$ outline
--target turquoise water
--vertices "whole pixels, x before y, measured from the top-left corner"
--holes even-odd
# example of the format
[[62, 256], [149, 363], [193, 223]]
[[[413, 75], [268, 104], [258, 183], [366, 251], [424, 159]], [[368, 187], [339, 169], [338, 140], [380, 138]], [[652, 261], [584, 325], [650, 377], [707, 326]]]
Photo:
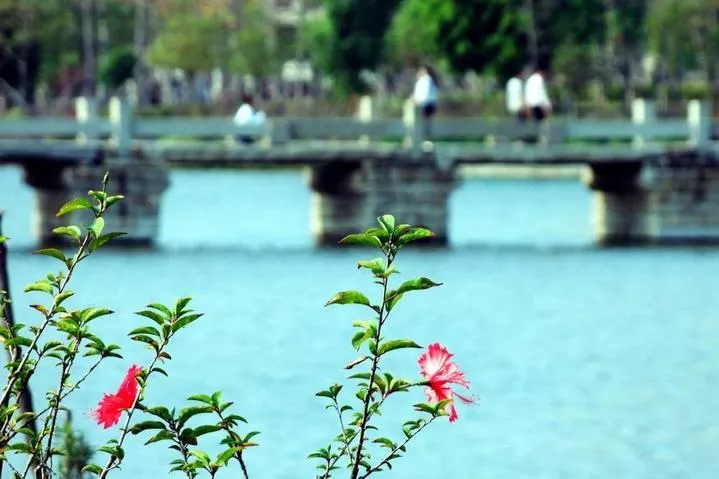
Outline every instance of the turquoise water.
[[[719, 424], [715, 408], [719, 391], [719, 248], [597, 249], [591, 246], [590, 195], [577, 182], [466, 181], [452, 198], [451, 249], [409, 252], [399, 259], [399, 268], [407, 277], [424, 274], [446, 285], [403, 299], [387, 335], [412, 337], [423, 345], [438, 340], [450, 347], [481, 399], [478, 407], [459, 406], [460, 419], [451, 425], [443, 421], [410, 444], [408, 457], [396, 461], [394, 478], [581, 479], [711, 479], [719, 477]], [[177, 404], [191, 394], [221, 389], [255, 430], [261, 430], [260, 447], [246, 454], [252, 478], [289, 479], [313, 476], [314, 464], [304, 458], [337, 432], [336, 422], [313, 393], [343, 377], [342, 366], [356, 355], [349, 344], [352, 322], [362, 310], [321, 307], [337, 289], [360, 288], [374, 292], [365, 274], [353, 268], [362, 251], [313, 249], [308, 231], [309, 193], [299, 173], [221, 172], [176, 172], [164, 201], [160, 245], [156, 251], [106, 251], [81, 266], [76, 279], [76, 305], [106, 305], [117, 311], [117, 315], [97, 324], [100, 335], [116, 337], [142, 322], [130, 313], [153, 301], [170, 302], [183, 294], [195, 297], [194, 307], [208, 314], [171, 347], [170, 379], [161, 377], [150, 385], [147, 402]], [[18, 169], [0, 169], [0, 207], [7, 209], [4, 232], [13, 237], [11, 267], [17, 317], [29, 322], [34, 315], [22, 306], [38, 299], [21, 293], [21, 286], [44, 275], [52, 261], [30, 255], [31, 190], [22, 185]], [[98, 429], [83, 413], [92, 408], [104, 391], [113, 390], [131, 361], [146, 362], [150, 354], [124, 340], [126, 360], [109, 363], [71, 401], [77, 424], [96, 445], [118, 433]], [[143, 446], [137, 437], [128, 438], [128, 458], [116, 477], [164, 478], [168, 454], [162, 445]], [[422, 399], [418, 390], [391, 402], [381, 420], [392, 427], [410, 417], [410, 404]], [[398, 374], [416, 377], [416, 352], [397, 353], [392, 364]], [[42, 370], [34, 385], [38, 391], [55, 383], [50, 370]], [[387, 434], [399, 438], [396, 427]]]

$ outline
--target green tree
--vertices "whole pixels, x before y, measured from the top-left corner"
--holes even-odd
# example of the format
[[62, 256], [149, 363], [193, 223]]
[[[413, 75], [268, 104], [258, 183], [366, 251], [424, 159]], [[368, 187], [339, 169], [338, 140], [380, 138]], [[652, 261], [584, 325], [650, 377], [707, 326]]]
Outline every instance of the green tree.
[[220, 63], [220, 57], [225, 47], [225, 40], [222, 34], [222, 25], [215, 18], [194, 14], [183, 13], [170, 13], [165, 21], [162, 29], [150, 46], [147, 59], [150, 65], [173, 68], [180, 68], [191, 74], [202, 71], [209, 71]]
[[114, 89], [119, 87], [126, 81], [132, 78], [137, 59], [130, 45], [115, 48], [109, 52], [100, 65], [100, 79], [103, 84], [109, 88]]
[[451, 70], [458, 72], [473, 71], [498, 74], [502, 78], [513, 75], [525, 61], [525, 13], [515, 5], [514, 0], [486, 0], [481, 2], [474, 0], [405, 0], [394, 22], [392, 33], [388, 36], [392, 40], [397, 55], [410, 57], [429, 56], [440, 58]]
[[718, 71], [717, 59], [719, 55], [719, 0], [652, 0], [648, 9], [647, 18], [648, 39], [650, 48], [664, 59], [672, 75], [676, 77], [687, 68], [701, 69], [706, 72], [710, 82], [716, 80]]
[[325, 62], [334, 80], [337, 91], [345, 94], [366, 92], [367, 86], [361, 76], [363, 71], [375, 69], [380, 66], [385, 58], [385, 36], [401, 0], [325, 0], [325, 8], [330, 27], [329, 42], [330, 40], [329, 56]]

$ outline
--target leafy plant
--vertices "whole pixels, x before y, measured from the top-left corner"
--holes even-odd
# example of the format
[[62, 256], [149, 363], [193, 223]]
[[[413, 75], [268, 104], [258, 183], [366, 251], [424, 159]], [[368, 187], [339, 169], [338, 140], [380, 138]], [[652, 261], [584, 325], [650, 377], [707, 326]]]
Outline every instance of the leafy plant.
[[[359, 404], [354, 406], [339, 397], [345, 385], [337, 383], [315, 395], [329, 401], [328, 408], [336, 413], [341, 431], [331, 444], [308, 456], [318, 460], [319, 478], [326, 479], [343, 464], [349, 469], [351, 479], [365, 478], [384, 469], [391, 469], [393, 461], [405, 454], [407, 444], [427, 426], [441, 416], [450, 415], [450, 422], [456, 419], [450, 383], [468, 386], [463, 374], [450, 360], [452, 356], [439, 344], [430, 345], [428, 352], [419, 357], [423, 380], [412, 381], [397, 377], [379, 366], [387, 354], [406, 349], [416, 349], [422, 347], [412, 340], [403, 338], [393, 339], [386, 337], [390, 314], [407, 293], [433, 288], [442, 285], [424, 277], [405, 281], [394, 288], [390, 288], [390, 278], [399, 273], [395, 266], [396, 257], [403, 247], [415, 241], [431, 238], [433, 234], [430, 230], [403, 224], [397, 225], [394, 216], [386, 215], [378, 218], [379, 227], [345, 237], [340, 243], [378, 248], [382, 256], [374, 259], [358, 261], [357, 268], [367, 270], [380, 291], [378, 299], [373, 302], [364, 293], [354, 290], [341, 291], [334, 295], [325, 305], [358, 305], [370, 311], [372, 319], [354, 322], [353, 326], [358, 330], [351, 339], [352, 346], [363, 354], [345, 366], [348, 371], [367, 364], [367, 370], [350, 375], [347, 381], [354, 381], [355, 397]], [[379, 433], [372, 420], [380, 415], [386, 400], [391, 396], [408, 391], [415, 386], [427, 386], [426, 395], [431, 402], [414, 404], [414, 408], [420, 415], [405, 422], [401, 429], [403, 437], [396, 442]], [[374, 449], [387, 450], [373, 461]], [[460, 397], [467, 402], [472, 402], [471, 398]]]
[[[206, 476], [212, 479], [232, 463], [238, 463], [245, 479], [250, 478], [244, 454], [255, 445], [258, 431], [245, 430], [246, 419], [230, 410], [234, 402], [223, 400], [221, 392], [191, 395], [181, 408], [145, 404], [145, 393], [152, 377], [168, 374], [166, 367], [172, 360], [169, 348], [175, 336], [203, 316], [189, 308], [190, 298], [179, 298], [172, 307], [153, 302], [137, 313], [147, 323], [128, 332], [129, 340], [144, 345], [150, 355], [143, 365], [132, 364], [115, 392], [104, 394], [91, 416], [106, 429], [122, 423], [116, 438], [95, 450], [72, 428], [68, 417], [63, 427], [59, 419], [66, 400], [108, 359], [123, 360], [120, 346], [102, 339], [93, 332], [96, 322], [114, 315], [113, 310], [96, 306], [74, 307], [79, 298], [69, 287], [79, 265], [123, 232], [105, 232], [104, 214], [124, 197], [107, 193], [108, 175], [104, 176], [101, 191], [88, 191], [88, 196], [74, 199], [63, 205], [57, 215], [87, 215], [91, 219], [85, 226], [71, 225], [55, 228], [54, 233], [75, 247], [70, 256], [59, 249], [42, 249], [34, 252], [60, 262], [60, 270], [28, 285], [24, 290], [46, 299], [30, 306], [40, 317], [33, 325], [6, 323], [0, 327], [0, 340], [9, 357], [6, 381], [0, 392], [0, 475], [4, 466], [10, 469], [14, 479], [24, 479], [30, 475], [38, 479], [48, 479], [57, 474], [66, 479], [105, 478], [124, 462], [127, 437], [145, 433], [151, 434], [144, 444], [164, 442], [177, 456], [170, 463], [169, 472], [179, 472], [189, 479]], [[451, 422], [457, 419], [454, 397], [470, 403], [474, 399], [456, 394], [449, 385], [468, 387], [468, 383], [444, 346], [434, 342], [419, 358], [421, 379], [412, 381], [397, 377], [382, 366], [384, 358], [401, 350], [422, 348], [411, 339], [387, 337], [389, 317], [406, 294], [441, 285], [423, 276], [390, 287], [390, 278], [399, 273], [395, 267], [396, 256], [405, 245], [434, 236], [430, 230], [396, 223], [394, 217], [386, 215], [379, 218], [379, 227], [345, 237], [343, 244], [377, 247], [383, 256], [358, 262], [358, 268], [368, 271], [381, 292], [375, 301], [358, 290], [340, 291], [326, 305], [359, 305], [373, 315], [369, 320], [356, 321], [351, 345], [362, 354], [344, 367], [348, 370], [366, 369], [348, 376], [355, 389], [353, 406], [341, 395], [344, 385], [337, 383], [317, 393], [338, 416], [340, 431], [332, 443], [309, 456], [319, 461], [320, 478], [327, 478], [343, 464], [348, 468], [351, 479], [363, 478], [392, 467], [393, 461], [403, 455], [409, 442], [437, 418], [448, 415]], [[417, 415], [402, 424], [400, 440], [393, 440], [378, 431], [374, 419], [380, 415], [386, 400], [418, 386], [424, 387], [427, 401], [414, 404]], [[46, 392], [46, 404], [38, 411], [22, 410], [22, 392], [42, 362], [53, 361], [58, 373], [57, 387]], [[212, 456], [200, 447], [200, 443], [220, 445], [220, 452]], [[107, 455], [103, 464], [90, 462], [97, 452]], [[6, 293], [1, 292], [0, 305], [5, 305]], [[29, 427], [32, 421], [40, 427]]]

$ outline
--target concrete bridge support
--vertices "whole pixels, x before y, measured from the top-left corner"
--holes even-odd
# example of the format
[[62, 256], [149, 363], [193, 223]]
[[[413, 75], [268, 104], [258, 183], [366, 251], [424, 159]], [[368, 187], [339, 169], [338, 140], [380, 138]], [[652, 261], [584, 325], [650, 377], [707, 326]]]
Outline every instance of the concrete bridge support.
[[651, 184], [644, 183], [642, 173], [643, 163], [639, 160], [622, 162], [602, 162], [590, 164], [590, 173], [587, 183], [594, 192], [592, 220], [596, 240], [599, 245], [613, 245], [647, 243], [659, 240], [660, 222], [657, 205], [657, 196]]
[[715, 152], [689, 148], [670, 151], [662, 158], [651, 162], [644, 162], [640, 160], [623, 162], [601, 162], [590, 165], [589, 187], [595, 191], [593, 218], [595, 235], [599, 244], [631, 244], [652, 242], [671, 243], [719, 243], [719, 162]]
[[311, 209], [311, 231], [317, 245], [336, 245], [339, 240], [348, 234], [363, 231], [376, 225], [376, 218], [383, 214], [392, 214], [401, 222], [426, 227], [437, 233], [432, 243], [444, 246], [448, 241], [448, 222], [449, 196], [456, 184], [456, 173], [454, 168], [446, 170], [439, 168], [432, 157], [414, 159], [402, 158], [348, 162], [331, 162], [308, 169], [308, 182], [313, 191]]
[[36, 200], [33, 223], [33, 231], [38, 244], [42, 247], [57, 245], [59, 240], [52, 234], [52, 230], [59, 226], [74, 224], [86, 224], [91, 218], [87, 212], [77, 212], [58, 218], [55, 214], [66, 201], [78, 196], [85, 196], [90, 189], [99, 190], [104, 173], [110, 171], [110, 184], [107, 191], [111, 194], [122, 194], [126, 199], [112, 207], [105, 216], [105, 231], [121, 231], [129, 234], [114, 241], [126, 244], [151, 245], [159, 234], [159, 208], [161, 195], [168, 186], [169, 175], [165, 166], [136, 160], [109, 165], [104, 164], [92, 165], [62, 165], [55, 162], [44, 163], [27, 162], [24, 166], [26, 183], [34, 189]]

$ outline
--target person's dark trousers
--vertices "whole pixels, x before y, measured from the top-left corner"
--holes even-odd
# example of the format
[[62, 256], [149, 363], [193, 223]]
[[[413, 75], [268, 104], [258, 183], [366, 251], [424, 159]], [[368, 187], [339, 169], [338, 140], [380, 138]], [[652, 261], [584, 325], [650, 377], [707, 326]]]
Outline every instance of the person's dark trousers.
[[251, 145], [255, 143], [255, 139], [251, 137], [245, 136], [236, 136], [236, 140], [246, 145]]
[[436, 104], [427, 104], [423, 106], [422, 112], [424, 119], [424, 129], [423, 133], [425, 141], [432, 141], [432, 130], [431, 125], [433, 116], [436, 112]]
[[[536, 122], [539, 128], [547, 117], [545, 109], [539, 106], [535, 106], [530, 109], [532, 119]], [[531, 140], [527, 143], [538, 144], [541, 135], [539, 131], [534, 135], [533, 134]]]

